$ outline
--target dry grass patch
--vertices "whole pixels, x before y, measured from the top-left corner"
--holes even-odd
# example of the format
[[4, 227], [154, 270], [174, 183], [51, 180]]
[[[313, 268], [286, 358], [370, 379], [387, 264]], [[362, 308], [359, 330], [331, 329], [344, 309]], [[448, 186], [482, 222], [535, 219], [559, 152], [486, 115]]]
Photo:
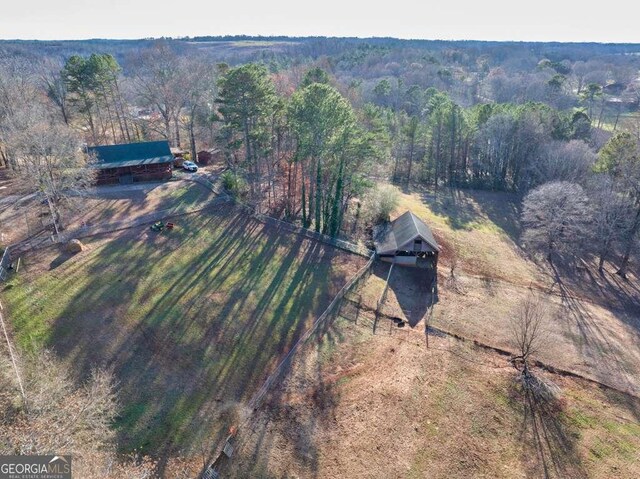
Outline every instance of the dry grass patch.
[[640, 464], [637, 454], [640, 438], [636, 433], [640, 416], [640, 402], [627, 396], [614, 394], [573, 379], [549, 376], [565, 393], [558, 404], [531, 407], [516, 384], [514, 371], [503, 357], [471, 347], [452, 339], [433, 338], [429, 351], [417, 335], [401, 333], [372, 335], [370, 330], [341, 320], [324, 341], [312, 344], [298, 358], [287, 381], [272, 395], [271, 400], [260, 412], [251, 427], [241, 432], [241, 444], [231, 466], [230, 477], [324, 477], [481, 478], [546, 477], [557, 478], [635, 478]]
[[457, 254], [459, 262], [458, 267], [468, 274], [494, 279], [502, 279], [527, 285], [532, 282], [538, 282], [542, 280], [541, 274], [535, 266], [524, 258], [516, 243], [519, 236], [519, 198], [509, 193], [468, 190], [458, 190], [443, 188], [435, 197], [432, 192], [416, 191], [402, 194], [400, 206], [395, 214], [398, 215], [409, 209], [423, 219], [432, 229], [436, 238], [443, 248], [440, 259], [443, 271], [449, 265], [451, 254]]

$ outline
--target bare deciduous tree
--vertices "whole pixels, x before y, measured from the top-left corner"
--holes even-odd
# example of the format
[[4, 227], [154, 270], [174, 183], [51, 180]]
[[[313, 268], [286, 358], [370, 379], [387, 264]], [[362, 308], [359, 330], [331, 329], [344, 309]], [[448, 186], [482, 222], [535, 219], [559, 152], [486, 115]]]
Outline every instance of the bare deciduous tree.
[[626, 236], [630, 232], [634, 216], [634, 209], [631, 200], [626, 196], [615, 190], [612, 178], [608, 175], [599, 175], [589, 182], [589, 193], [592, 205], [593, 230], [592, 245], [594, 252], [598, 257], [598, 272], [603, 273], [604, 264], [615, 245], [623, 242]]
[[522, 218], [524, 233], [522, 238], [525, 245], [534, 251], [540, 251], [546, 254], [547, 259], [551, 262], [553, 253], [574, 253], [589, 235], [590, 212], [588, 199], [582, 187], [576, 184], [567, 182], [549, 182], [533, 190], [524, 198]]
[[198, 57], [187, 62], [184, 71], [184, 78], [186, 95], [183, 104], [186, 114], [181, 118], [187, 130], [189, 137], [189, 144], [192, 161], [197, 161], [196, 127], [200, 124], [208, 124], [212, 123], [211, 118], [213, 111], [213, 100], [216, 94], [216, 77], [214, 67]]
[[29, 409], [22, 408], [18, 396], [18, 386], [6, 367], [7, 357], [0, 348], [0, 427], [3, 433], [0, 443], [0, 454], [49, 454], [53, 451], [59, 454], [71, 454], [73, 458], [73, 476], [94, 479], [105, 477], [142, 479], [156, 477], [155, 464], [148, 458], [139, 457], [119, 458], [116, 452], [115, 432], [112, 425], [117, 413], [117, 402], [113, 377], [111, 373], [102, 369], [94, 369], [84, 384], [78, 386], [63, 365], [51, 354], [45, 351], [34, 357], [24, 358], [26, 377], [25, 389], [29, 402]]
[[59, 110], [62, 118], [65, 124], [69, 124], [70, 119], [69, 108], [69, 98], [66, 84], [60, 72], [63, 66], [56, 62], [50, 59], [42, 69], [41, 78], [42, 85], [49, 99]]
[[[180, 135], [180, 113], [186, 102], [186, 98], [190, 93], [185, 86], [183, 71], [185, 60], [180, 57], [165, 43], [158, 43], [151, 48], [144, 50], [130, 59], [135, 71], [133, 83], [138, 98], [144, 106], [151, 107], [161, 115], [163, 123], [162, 134], [173, 145], [179, 147], [181, 142]], [[173, 125], [175, 134], [171, 131]]]
[[[79, 140], [67, 126], [40, 121], [29, 118], [18, 128], [14, 129], [7, 142], [7, 149], [16, 163], [20, 165], [21, 174], [19, 178], [30, 191], [38, 193], [48, 205], [56, 235], [63, 227], [63, 205], [93, 182], [94, 172], [88, 168], [87, 158], [81, 148]], [[33, 111], [34, 116], [38, 113]]]
[[8, 150], [7, 144], [11, 133], [22, 128], [17, 118], [24, 116], [23, 111], [32, 103], [34, 98], [38, 98], [39, 94], [33, 80], [35, 74], [32, 67], [25, 61], [15, 58], [0, 58], [0, 164], [7, 166], [13, 170], [18, 170], [19, 166]]
[[450, 274], [446, 281], [446, 285], [455, 292], [459, 294], [466, 294], [466, 290], [460, 281], [457, 275], [457, 271], [459, 264], [459, 254], [458, 256], [459, 244], [456, 236], [453, 242], [453, 245], [448, 252]]
[[542, 346], [545, 339], [545, 323], [547, 320], [549, 312], [547, 307], [541, 297], [530, 294], [518, 307], [514, 314], [510, 323], [510, 336], [513, 347], [516, 349], [516, 355], [513, 359], [526, 364], [529, 360], [531, 356], [537, 354]]
[[566, 181], [581, 184], [589, 175], [593, 166], [596, 162], [597, 156], [586, 143], [580, 140], [573, 140], [568, 142], [560, 141], [555, 141], [545, 145], [538, 160], [531, 164], [529, 174], [532, 186], [540, 185], [550, 181]]
[[539, 354], [548, 338], [547, 328], [550, 312], [544, 300], [540, 296], [530, 293], [520, 304], [514, 313], [510, 322], [510, 338], [512, 345], [516, 352], [511, 361], [514, 366], [520, 373], [520, 380], [525, 390], [542, 399], [550, 399], [556, 397], [558, 393], [558, 387], [532, 374], [530, 363], [532, 356]]

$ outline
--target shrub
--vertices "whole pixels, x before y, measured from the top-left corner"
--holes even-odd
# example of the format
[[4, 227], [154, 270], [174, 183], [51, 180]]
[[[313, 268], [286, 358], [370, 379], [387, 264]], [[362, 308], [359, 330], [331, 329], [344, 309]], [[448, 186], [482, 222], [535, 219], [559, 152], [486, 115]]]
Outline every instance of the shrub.
[[377, 186], [369, 191], [364, 201], [364, 213], [367, 221], [375, 224], [389, 220], [391, 213], [396, 209], [399, 204], [400, 198], [399, 190], [395, 187], [390, 185], [384, 185], [382, 186]]
[[245, 195], [248, 190], [248, 186], [246, 180], [232, 171], [228, 170], [221, 175], [222, 184], [224, 188], [231, 193], [234, 197], [241, 197]]

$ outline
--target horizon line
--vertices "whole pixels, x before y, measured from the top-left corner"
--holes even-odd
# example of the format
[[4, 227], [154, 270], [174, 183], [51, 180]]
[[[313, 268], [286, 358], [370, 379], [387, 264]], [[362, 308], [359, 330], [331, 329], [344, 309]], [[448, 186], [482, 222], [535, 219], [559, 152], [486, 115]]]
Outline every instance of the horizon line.
[[239, 33], [237, 34], [215, 34], [184, 36], [167, 36], [128, 38], [98, 37], [76, 38], [0, 38], [0, 42], [75, 42], [98, 41], [160, 41], [164, 40], [181, 41], [192, 41], [196, 39], [207, 38], [218, 39], [223, 42], [225, 38], [241, 37], [246, 40], [279, 38], [296, 40], [303, 39], [373, 40], [379, 40], [414, 41], [454, 43], [466, 42], [485, 43], [503, 43], [526, 44], [534, 43], [541, 44], [560, 44], [577, 45], [581, 44], [604, 45], [635, 45], [640, 46], [640, 42], [630, 41], [626, 42], [583, 40], [523, 40], [473, 39], [451, 38], [447, 39], [441, 38], [405, 38], [389, 36], [342, 36], [320, 35], [287, 35], [279, 34], [265, 35], [259, 34], [255, 35]]

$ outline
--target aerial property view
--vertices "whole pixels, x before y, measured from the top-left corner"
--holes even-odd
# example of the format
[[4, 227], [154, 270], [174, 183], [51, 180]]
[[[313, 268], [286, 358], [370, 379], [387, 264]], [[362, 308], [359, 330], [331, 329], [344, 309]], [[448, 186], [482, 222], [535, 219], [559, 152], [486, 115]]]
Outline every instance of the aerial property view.
[[631, 21], [608, 32], [587, 10], [555, 12], [560, 20], [579, 18], [590, 38], [556, 28], [535, 12], [501, 17], [495, 1], [480, 12], [473, 1], [454, 25], [432, 20], [436, 8], [413, 2], [414, 19], [390, 10], [341, 5], [349, 30], [321, 8], [310, 18], [280, 2], [240, 2], [250, 14], [240, 20], [235, 8], [188, 0], [182, 6], [141, 1], [128, 6], [76, 5], [74, 25], [58, 21], [66, 7], [30, 0], [37, 8], [27, 16], [19, 5], [8, 6], [0, 24], [0, 478], [475, 478], [634, 479], [640, 476], [640, 44]]

